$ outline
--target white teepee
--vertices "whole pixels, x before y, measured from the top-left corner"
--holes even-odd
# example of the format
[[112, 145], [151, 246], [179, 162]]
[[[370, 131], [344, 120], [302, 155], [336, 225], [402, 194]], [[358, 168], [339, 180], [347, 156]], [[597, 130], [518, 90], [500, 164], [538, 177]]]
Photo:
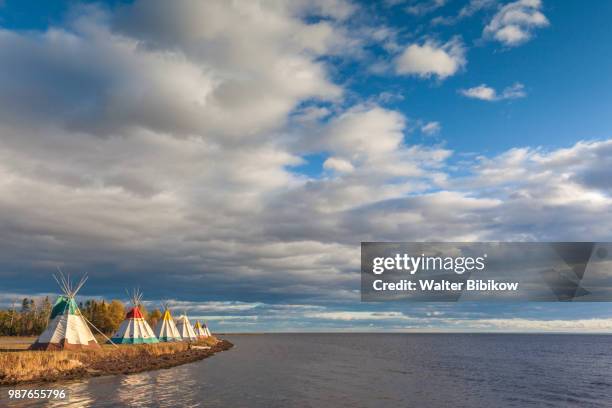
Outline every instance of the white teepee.
[[212, 336], [212, 335], [206, 322], [204, 322], [204, 329], [209, 337]]
[[170, 310], [168, 305], [165, 301], [163, 304], [164, 312], [163, 316], [157, 323], [155, 330], [155, 334], [160, 342], [166, 342], [181, 341], [182, 338], [171, 315]]
[[87, 276], [84, 275], [77, 285], [73, 286], [69, 276], [64, 276], [60, 269], [58, 276], [53, 275], [63, 292], [58, 298], [52, 309], [48, 326], [29, 349], [36, 350], [87, 349], [100, 347], [87, 324], [79, 309], [75, 300], [75, 296], [87, 280]]
[[199, 321], [196, 321], [195, 325], [194, 326], [194, 331], [197, 337], [200, 338], [206, 338], [210, 336], [202, 326]]
[[126, 318], [121, 324], [119, 328], [112, 338], [112, 342], [116, 344], [141, 344], [158, 343], [159, 341], [148, 323], [143, 317], [139, 307], [141, 303], [142, 295], [138, 290], [135, 289], [131, 297], [132, 307], [130, 311], [126, 314]]
[[197, 337], [186, 314], [182, 314], [177, 320], [177, 328], [181, 336], [184, 341], [193, 341], [197, 339]]

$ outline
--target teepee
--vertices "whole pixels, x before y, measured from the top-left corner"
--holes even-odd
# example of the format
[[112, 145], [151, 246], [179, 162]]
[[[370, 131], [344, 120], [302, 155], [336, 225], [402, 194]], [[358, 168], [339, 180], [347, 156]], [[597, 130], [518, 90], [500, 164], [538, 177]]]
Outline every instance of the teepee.
[[206, 333], [209, 337], [212, 336], [212, 335], [206, 323], [207, 322], [204, 322], [204, 326], [203, 327]]
[[160, 342], [166, 342], [181, 341], [182, 339], [176, 326], [174, 320], [171, 315], [170, 310], [167, 303], [163, 303], [164, 312], [163, 317], [157, 323], [155, 330], [155, 334]]
[[177, 328], [183, 340], [188, 341], [193, 341], [197, 339], [197, 337], [186, 314], [182, 314], [178, 319]]
[[199, 321], [196, 321], [194, 328], [194, 331], [197, 337], [200, 338], [205, 338], [210, 336], [202, 326]]
[[58, 297], [58, 298], [52, 309], [48, 326], [45, 330], [30, 347], [31, 350], [92, 349], [100, 347], [87, 324], [79, 309], [75, 300], [75, 296], [87, 280], [87, 276], [84, 275], [76, 286], [73, 286], [69, 276], [65, 277], [60, 270], [58, 275], [52, 275], [64, 293]]
[[121, 324], [119, 328], [112, 338], [112, 342], [116, 344], [131, 344], [158, 343], [159, 341], [153, 332], [150, 326], [143, 317], [139, 307], [141, 303], [142, 295], [138, 290], [135, 290], [131, 296], [132, 307], [126, 315], [125, 319]]

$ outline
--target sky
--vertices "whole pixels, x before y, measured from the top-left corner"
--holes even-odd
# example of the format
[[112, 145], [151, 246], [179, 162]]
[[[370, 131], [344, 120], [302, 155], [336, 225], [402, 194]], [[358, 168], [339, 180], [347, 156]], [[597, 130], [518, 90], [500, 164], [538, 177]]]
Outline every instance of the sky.
[[58, 266], [76, 276], [86, 272], [90, 277], [80, 296], [125, 299], [126, 288], [141, 287], [150, 308], [163, 299], [194, 317], [207, 319], [214, 330], [229, 332], [274, 331], [612, 331], [612, 307], [605, 303], [360, 303], [360, 241], [610, 241], [612, 228], [612, 76], [610, 2], [589, 3], [540, 1], [449, 0], [358, 2], [338, 0], [43, 2], [0, 0], [0, 306], [6, 307], [19, 297], [58, 294], [52, 275]]

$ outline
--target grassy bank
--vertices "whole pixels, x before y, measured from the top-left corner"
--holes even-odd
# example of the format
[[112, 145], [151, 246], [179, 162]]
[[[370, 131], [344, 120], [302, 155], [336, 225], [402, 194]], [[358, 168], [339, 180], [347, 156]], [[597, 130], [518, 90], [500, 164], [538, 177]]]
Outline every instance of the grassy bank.
[[[141, 345], [126, 345], [116, 348], [111, 345], [104, 345], [100, 350], [76, 351], [26, 351], [32, 340], [25, 338], [5, 338], [0, 338], [0, 385], [10, 385], [31, 382], [53, 381], [122, 373], [126, 374], [156, 369], [167, 368], [205, 358], [217, 352], [226, 350], [233, 346], [229, 342], [212, 337], [191, 344], [184, 342]], [[204, 346], [211, 349], [200, 348]]]

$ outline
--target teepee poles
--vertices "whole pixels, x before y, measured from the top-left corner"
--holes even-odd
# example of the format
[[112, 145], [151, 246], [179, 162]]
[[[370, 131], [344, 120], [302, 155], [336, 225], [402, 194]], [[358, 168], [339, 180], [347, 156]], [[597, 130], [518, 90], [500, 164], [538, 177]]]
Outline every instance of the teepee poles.
[[68, 349], [98, 348], [100, 347], [89, 327], [88, 323], [97, 330], [100, 331], [94, 326], [84, 317], [79, 309], [75, 299], [76, 294], [83, 286], [87, 279], [86, 275], [82, 276], [77, 285], [73, 285], [69, 275], [65, 275], [58, 266], [58, 274], [53, 276], [63, 293], [58, 298], [53, 306], [47, 327], [37, 339], [30, 347], [31, 350]]
[[113, 341], [95, 326], [92, 322], [87, 319], [84, 315], [80, 314], [83, 319], [92, 327], [99, 333], [111, 344], [116, 348], [119, 348]]
[[58, 265], [58, 275], [53, 274], [53, 277], [67, 297], [74, 298], [78, 292], [84, 285], [88, 278], [86, 272], [80, 279], [76, 286], [72, 286], [72, 281], [70, 278], [70, 274], [65, 275]]
[[[72, 282], [69, 273], [66, 277], [58, 265], [59, 279], [56, 275], [52, 275], [56, 281], [60, 286], [66, 295], [71, 298], [74, 299], [76, 295], [83, 286], [88, 279], [88, 275], [85, 273], [81, 278], [75, 288], [72, 286]], [[93, 328], [107, 340], [115, 347], [117, 348], [119, 347], [90, 321], [78, 310], [78, 314]]]
[[134, 308], [135, 307], [139, 307], [142, 303], [143, 294], [140, 290], [139, 288], [134, 288], [131, 295], [127, 289], [126, 288], [126, 293], [131, 302]]

